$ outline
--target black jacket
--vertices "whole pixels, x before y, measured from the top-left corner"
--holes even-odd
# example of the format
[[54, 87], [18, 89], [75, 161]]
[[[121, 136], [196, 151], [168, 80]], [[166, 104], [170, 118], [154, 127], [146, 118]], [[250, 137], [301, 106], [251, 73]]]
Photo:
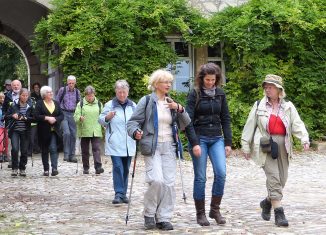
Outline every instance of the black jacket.
[[[6, 128], [8, 128], [8, 136], [11, 137], [14, 129], [16, 120], [11, 116], [14, 114], [18, 114], [19, 116], [20, 109], [20, 105], [18, 100], [18, 103], [13, 103], [10, 105], [8, 110], [5, 116], [5, 120]], [[27, 131], [29, 132], [31, 127], [31, 123], [35, 121], [33, 117], [34, 110], [30, 98], [27, 102], [27, 106], [26, 115], [25, 114], [26, 120], [25, 120]]]
[[[34, 115], [37, 122], [38, 138], [40, 147], [45, 146], [49, 146], [51, 138], [51, 135], [52, 127], [53, 129], [57, 135], [57, 139], [62, 137], [60, 126], [61, 123], [64, 118], [63, 113], [58, 102], [54, 100], [55, 108], [53, 113], [51, 114], [46, 107], [43, 101], [44, 100], [40, 100], [36, 103]], [[52, 126], [48, 121], [45, 120], [45, 116], [48, 116], [55, 117], [56, 121]]]
[[231, 120], [227, 103], [226, 98], [224, 91], [220, 88], [216, 88], [215, 95], [214, 97], [210, 97], [205, 94], [203, 90], [200, 91], [199, 99], [197, 103], [197, 92], [193, 89], [189, 94], [187, 100], [187, 104], [186, 109], [191, 119], [191, 123], [186, 128], [186, 134], [189, 141], [192, 146], [200, 144], [199, 140], [199, 136], [205, 136], [209, 137], [224, 136], [225, 146], [232, 146], [232, 141]]

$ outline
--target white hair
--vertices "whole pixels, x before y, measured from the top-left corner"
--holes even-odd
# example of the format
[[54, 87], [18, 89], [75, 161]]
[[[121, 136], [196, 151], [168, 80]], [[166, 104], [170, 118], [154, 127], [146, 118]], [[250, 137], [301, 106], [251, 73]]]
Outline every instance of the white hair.
[[70, 81], [68, 80], [72, 81], [76, 81], [76, 77], [74, 75], [70, 75], [67, 77], [67, 81]]
[[43, 100], [47, 92], [52, 92], [52, 88], [49, 86], [42, 86], [40, 90], [40, 94], [42, 98]]
[[157, 69], [159, 70], [154, 71], [151, 75], [149, 79], [148, 91], [149, 90], [155, 91], [156, 88], [155, 87], [157, 83], [162, 82], [172, 82], [174, 78], [173, 77], [172, 73], [166, 70], [162, 69]]
[[129, 85], [127, 81], [125, 80], [118, 80], [117, 82], [116, 80], [115, 86], [115, 90], [120, 89], [127, 89], [129, 92]]

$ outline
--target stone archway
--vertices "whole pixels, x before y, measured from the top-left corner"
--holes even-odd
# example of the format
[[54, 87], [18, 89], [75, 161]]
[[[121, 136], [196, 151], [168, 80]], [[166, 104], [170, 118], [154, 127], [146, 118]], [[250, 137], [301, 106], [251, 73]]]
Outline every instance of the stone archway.
[[28, 0], [0, 0], [0, 34], [8, 38], [16, 44], [18, 48], [22, 51], [25, 57], [27, 64], [28, 68], [29, 86], [35, 82], [38, 82], [42, 85], [48, 84], [47, 76], [41, 73], [42, 69], [47, 69], [46, 65], [42, 65], [40, 61], [36, 55], [32, 51], [30, 41], [33, 37], [33, 33], [35, 24], [43, 17], [44, 17], [49, 13], [49, 9], [44, 5], [36, 1]]

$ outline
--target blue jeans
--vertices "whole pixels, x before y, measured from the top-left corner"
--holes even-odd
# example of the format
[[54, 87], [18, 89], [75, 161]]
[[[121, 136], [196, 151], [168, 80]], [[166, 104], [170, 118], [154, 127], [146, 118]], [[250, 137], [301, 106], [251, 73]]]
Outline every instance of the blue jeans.
[[51, 138], [50, 145], [48, 146], [42, 146], [41, 152], [44, 171], [49, 171], [49, 161], [48, 163], [49, 158], [49, 154], [50, 152], [51, 166], [53, 171], [53, 169], [57, 170], [58, 161], [57, 142], [57, 134], [56, 136], [55, 132], [51, 132]]
[[111, 158], [113, 166], [113, 181], [115, 193], [116, 196], [120, 196], [122, 198], [126, 195], [128, 186], [128, 182], [129, 170], [131, 161], [131, 157], [130, 157], [111, 156]]
[[[194, 173], [195, 177], [194, 179], [193, 198], [196, 200], [204, 200], [205, 196], [206, 174], [207, 162], [208, 156], [212, 164], [214, 175], [214, 181], [212, 187], [212, 196], [223, 196], [226, 174], [226, 159], [224, 141], [223, 137], [210, 137], [200, 136], [201, 157], [195, 157], [191, 151], [190, 152], [193, 161]], [[193, 148], [189, 145], [191, 149]]]
[[64, 157], [66, 160], [70, 159], [75, 156], [75, 151], [76, 139], [77, 129], [76, 124], [74, 120], [74, 113], [68, 112], [63, 111], [64, 116], [64, 120], [61, 123], [61, 128], [63, 132], [63, 139], [64, 153]]

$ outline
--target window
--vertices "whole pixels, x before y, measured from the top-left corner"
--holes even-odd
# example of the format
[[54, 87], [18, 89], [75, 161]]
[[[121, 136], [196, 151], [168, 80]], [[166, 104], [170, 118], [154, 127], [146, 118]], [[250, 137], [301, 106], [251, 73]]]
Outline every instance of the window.
[[208, 58], [208, 62], [212, 62], [216, 64], [221, 68], [223, 80], [223, 82], [224, 84], [226, 80], [225, 77], [225, 67], [223, 59], [223, 50], [222, 52], [223, 44], [221, 43], [217, 43], [217, 44], [211, 47], [212, 46], [208, 46], [207, 49]]
[[180, 37], [169, 37], [168, 36], [167, 41], [171, 46], [178, 56], [179, 57], [176, 63], [177, 64], [171, 64], [167, 65], [167, 69], [171, 71], [174, 75], [173, 89], [179, 91], [183, 92], [187, 92], [189, 89], [189, 82], [190, 80], [193, 76], [193, 50], [191, 46], [187, 43], [182, 41]]

